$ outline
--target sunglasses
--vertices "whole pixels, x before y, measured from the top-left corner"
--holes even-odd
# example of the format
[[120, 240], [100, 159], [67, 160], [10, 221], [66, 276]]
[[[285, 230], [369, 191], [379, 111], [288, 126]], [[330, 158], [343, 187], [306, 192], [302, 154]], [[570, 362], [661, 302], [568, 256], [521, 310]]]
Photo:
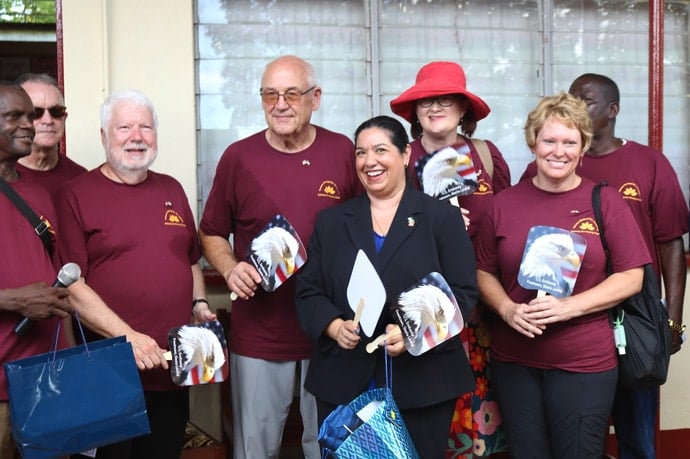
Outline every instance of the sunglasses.
[[47, 108], [35, 106], [34, 108], [35, 118], [38, 119], [42, 118], [47, 110], [51, 117], [56, 119], [63, 118], [66, 114], [66, 107], [57, 105]]

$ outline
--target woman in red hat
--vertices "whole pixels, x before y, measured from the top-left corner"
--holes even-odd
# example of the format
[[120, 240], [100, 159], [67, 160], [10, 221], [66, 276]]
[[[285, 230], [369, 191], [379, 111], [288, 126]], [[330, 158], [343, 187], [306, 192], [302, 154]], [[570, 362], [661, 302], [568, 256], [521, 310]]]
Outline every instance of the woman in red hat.
[[[415, 84], [390, 103], [392, 111], [411, 123], [412, 148], [409, 166], [412, 182], [416, 188], [422, 189], [417, 175], [416, 162], [427, 155], [448, 146], [459, 148], [467, 145], [477, 176], [477, 187], [472, 194], [459, 197], [459, 202], [468, 223], [468, 232], [474, 244], [481, 219], [490, 206], [493, 194], [511, 186], [509, 167], [493, 142], [471, 139], [478, 122], [489, 114], [490, 108], [481, 98], [467, 90], [464, 70], [457, 63], [440, 61], [427, 64], [418, 71]], [[458, 399], [450, 435], [448, 457], [471, 454], [480, 457], [506, 451], [506, 441], [501, 427], [501, 418], [491, 390], [488, 371], [488, 350], [490, 343], [487, 323], [482, 319], [486, 312], [479, 304], [462, 335], [475, 376], [476, 389]]]

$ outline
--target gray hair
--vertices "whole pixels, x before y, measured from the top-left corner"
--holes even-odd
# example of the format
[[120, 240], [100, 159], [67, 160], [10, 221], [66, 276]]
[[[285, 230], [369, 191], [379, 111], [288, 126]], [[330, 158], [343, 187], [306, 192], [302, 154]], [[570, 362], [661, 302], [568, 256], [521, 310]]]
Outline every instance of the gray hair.
[[158, 118], [152, 102], [145, 94], [137, 90], [130, 89], [128, 90], [114, 92], [109, 95], [104, 102], [101, 108], [101, 129], [107, 132], [107, 129], [111, 119], [113, 108], [118, 104], [122, 102], [130, 103], [138, 106], [142, 106], [148, 108], [152, 115], [154, 122], [154, 126], [157, 131], [158, 125]]
[[58, 82], [55, 78], [50, 75], [46, 73], [24, 73], [18, 77], [14, 82], [22, 87], [24, 83], [39, 83], [55, 87], [57, 90], [59, 96], [60, 102], [63, 106], [65, 103], [64, 96], [59, 86]]

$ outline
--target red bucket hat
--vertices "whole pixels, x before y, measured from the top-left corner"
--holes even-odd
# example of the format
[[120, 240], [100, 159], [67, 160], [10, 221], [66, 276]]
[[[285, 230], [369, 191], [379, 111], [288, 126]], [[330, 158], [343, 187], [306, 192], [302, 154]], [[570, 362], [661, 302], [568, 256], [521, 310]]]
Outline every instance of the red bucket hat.
[[412, 124], [416, 111], [416, 101], [426, 98], [452, 94], [463, 94], [469, 101], [477, 121], [484, 118], [491, 112], [489, 107], [481, 98], [466, 90], [466, 77], [464, 71], [460, 65], [454, 62], [437, 61], [427, 64], [420, 69], [416, 77], [415, 85], [404, 92], [398, 97], [390, 102], [391, 110]]

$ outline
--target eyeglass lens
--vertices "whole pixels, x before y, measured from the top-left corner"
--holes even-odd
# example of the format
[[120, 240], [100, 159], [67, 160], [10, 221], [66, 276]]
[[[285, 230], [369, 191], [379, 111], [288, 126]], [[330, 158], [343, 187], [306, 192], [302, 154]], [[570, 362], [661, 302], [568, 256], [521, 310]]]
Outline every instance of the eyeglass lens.
[[425, 108], [431, 107], [437, 101], [439, 105], [443, 107], [448, 107], [452, 105], [456, 98], [452, 95], [446, 95], [442, 96], [422, 99], [418, 101], [418, 105]]
[[282, 96], [287, 104], [291, 105], [299, 103], [304, 95], [315, 89], [315, 85], [303, 92], [295, 89], [291, 89], [282, 93], [274, 90], [261, 90], [260, 93], [263, 102], [268, 105], [273, 105], [277, 104], [280, 97]]
[[34, 109], [36, 119], [41, 119], [47, 110], [51, 117], [56, 119], [64, 117], [66, 113], [66, 107], [62, 106], [54, 106], [47, 108], [35, 106]]

